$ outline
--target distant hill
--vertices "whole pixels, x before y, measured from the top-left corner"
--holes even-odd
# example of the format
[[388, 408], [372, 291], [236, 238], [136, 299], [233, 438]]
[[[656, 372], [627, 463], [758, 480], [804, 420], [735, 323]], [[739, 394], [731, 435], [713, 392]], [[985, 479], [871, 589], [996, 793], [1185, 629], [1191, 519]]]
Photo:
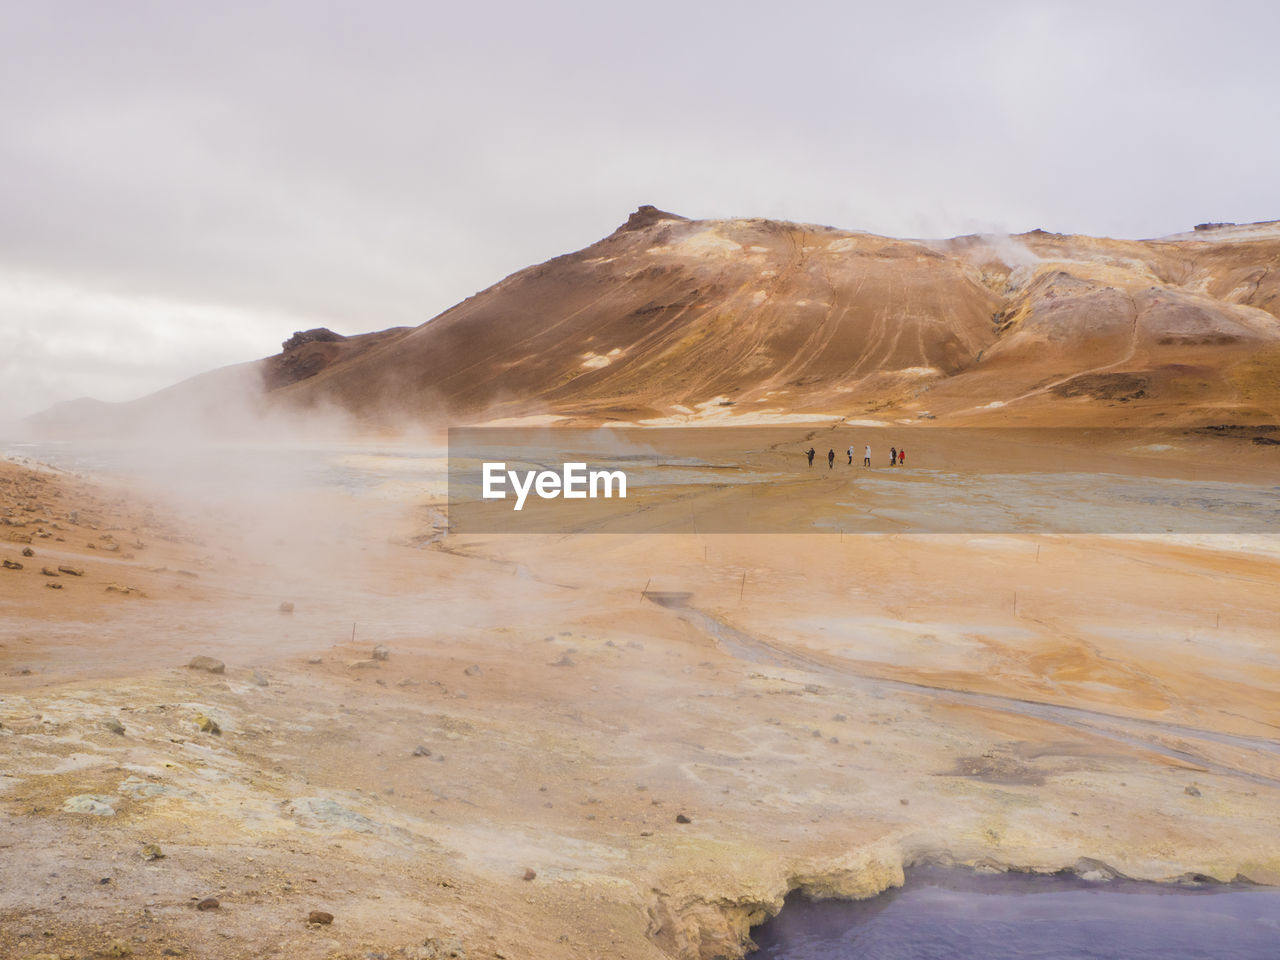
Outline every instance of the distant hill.
[[[299, 333], [275, 357], [196, 378], [132, 404], [112, 405], [107, 418], [194, 415], [228, 386], [255, 410], [329, 409], [374, 426], [421, 420], [436, 424], [551, 414], [586, 422], [684, 417], [767, 417], [782, 414], [914, 417], [927, 415], [954, 422], [1103, 423], [1255, 421], [1280, 419], [1280, 223], [1209, 225], [1166, 239], [1131, 241], [1054, 234], [1039, 230], [1017, 236], [911, 240], [763, 219], [699, 221], [644, 206], [609, 236], [583, 249], [515, 273], [420, 326], [346, 338], [323, 330]], [[104, 413], [78, 402], [32, 419], [47, 429]]]

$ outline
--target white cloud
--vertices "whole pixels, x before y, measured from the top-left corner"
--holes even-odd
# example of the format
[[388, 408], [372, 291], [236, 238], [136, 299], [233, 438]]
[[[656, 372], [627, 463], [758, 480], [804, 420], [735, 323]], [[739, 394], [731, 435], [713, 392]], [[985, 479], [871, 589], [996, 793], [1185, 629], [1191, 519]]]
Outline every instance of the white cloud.
[[[295, 0], [272, 3], [168, 4], [84, 1], [0, 6], [0, 33], [9, 39], [0, 74], [0, 268], [95, 294], [34, 326], [29, 306], [0, 314], [0, 339], [31, 394], [139, 393], [178, 370], [272, 351], [296, 315], [349, 333], [421, 322], [515, 270], [589, 243], [612, 230], [641, 202], [693, 216], [770, 216], [910, 236], [1050, 230], [1129, 236], [1159, 236], [1204, 221], [1280, 217], [1279, 127], [1269, 121], [1280, 74], [1271, 39], [1280, 33], [1280, 5], [1269, 3], [920, 3], [905, 5], [651, 0], [641, 5], [577, 2], [454, 4]], [[128, 329], [149, 331], [143, 353], [92, 335], [108, 290], [123, 298], [223, 310], [240, 332], [216, 346], [186, 314], [150, 309]], [[47, 342], [77, 342], [74, 365]]]

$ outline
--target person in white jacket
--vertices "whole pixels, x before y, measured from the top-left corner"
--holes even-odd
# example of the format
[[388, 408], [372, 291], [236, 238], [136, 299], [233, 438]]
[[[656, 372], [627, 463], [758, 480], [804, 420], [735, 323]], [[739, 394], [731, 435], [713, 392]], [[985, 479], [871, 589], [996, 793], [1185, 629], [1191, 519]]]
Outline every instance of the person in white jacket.
[[871, 466], [871, 449], [869, 445], [866, 445], [864, 449], [864, 466], [868, 467]]

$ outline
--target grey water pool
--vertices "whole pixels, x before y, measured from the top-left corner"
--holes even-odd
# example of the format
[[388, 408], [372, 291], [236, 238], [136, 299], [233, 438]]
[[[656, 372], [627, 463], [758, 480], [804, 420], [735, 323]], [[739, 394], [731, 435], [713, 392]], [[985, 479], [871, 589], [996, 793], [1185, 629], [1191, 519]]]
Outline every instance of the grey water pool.
[[865, 901], [814, 901], [792, 896], [777, 917], [752, 932], [759, 949], [751, 960], [1277, 960], [1280, 956], [1280, 889], [1242, 885], [1181, 886], [1123, 881], [1092, 883], [1074, 877], [986, 874], [929, 868], [909, 871], [905, 886]]

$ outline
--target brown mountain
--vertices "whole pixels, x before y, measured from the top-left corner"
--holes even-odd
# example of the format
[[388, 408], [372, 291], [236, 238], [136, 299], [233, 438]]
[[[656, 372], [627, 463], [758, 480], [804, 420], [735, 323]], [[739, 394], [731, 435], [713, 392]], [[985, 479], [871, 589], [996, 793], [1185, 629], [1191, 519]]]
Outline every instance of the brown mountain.
[[321, 330], [294, 335], [280, 355], [254, 364], [270, 407], [336, 406], [372, 424], [418, 419], [438, 423], [550, 414], [585, 420], [796, 414], [932, 416], [957, 422], [1176, 422], [1260, 421], [1280, 419], [1280, 223], [1208, 226], [1161, 240], [1130, 241], [1046, 233], [920, 241], [759, 219], [698, 221], [645, 206], [612, 234], [587, 248], [520, 271], [418, 327], [347, 338]]

